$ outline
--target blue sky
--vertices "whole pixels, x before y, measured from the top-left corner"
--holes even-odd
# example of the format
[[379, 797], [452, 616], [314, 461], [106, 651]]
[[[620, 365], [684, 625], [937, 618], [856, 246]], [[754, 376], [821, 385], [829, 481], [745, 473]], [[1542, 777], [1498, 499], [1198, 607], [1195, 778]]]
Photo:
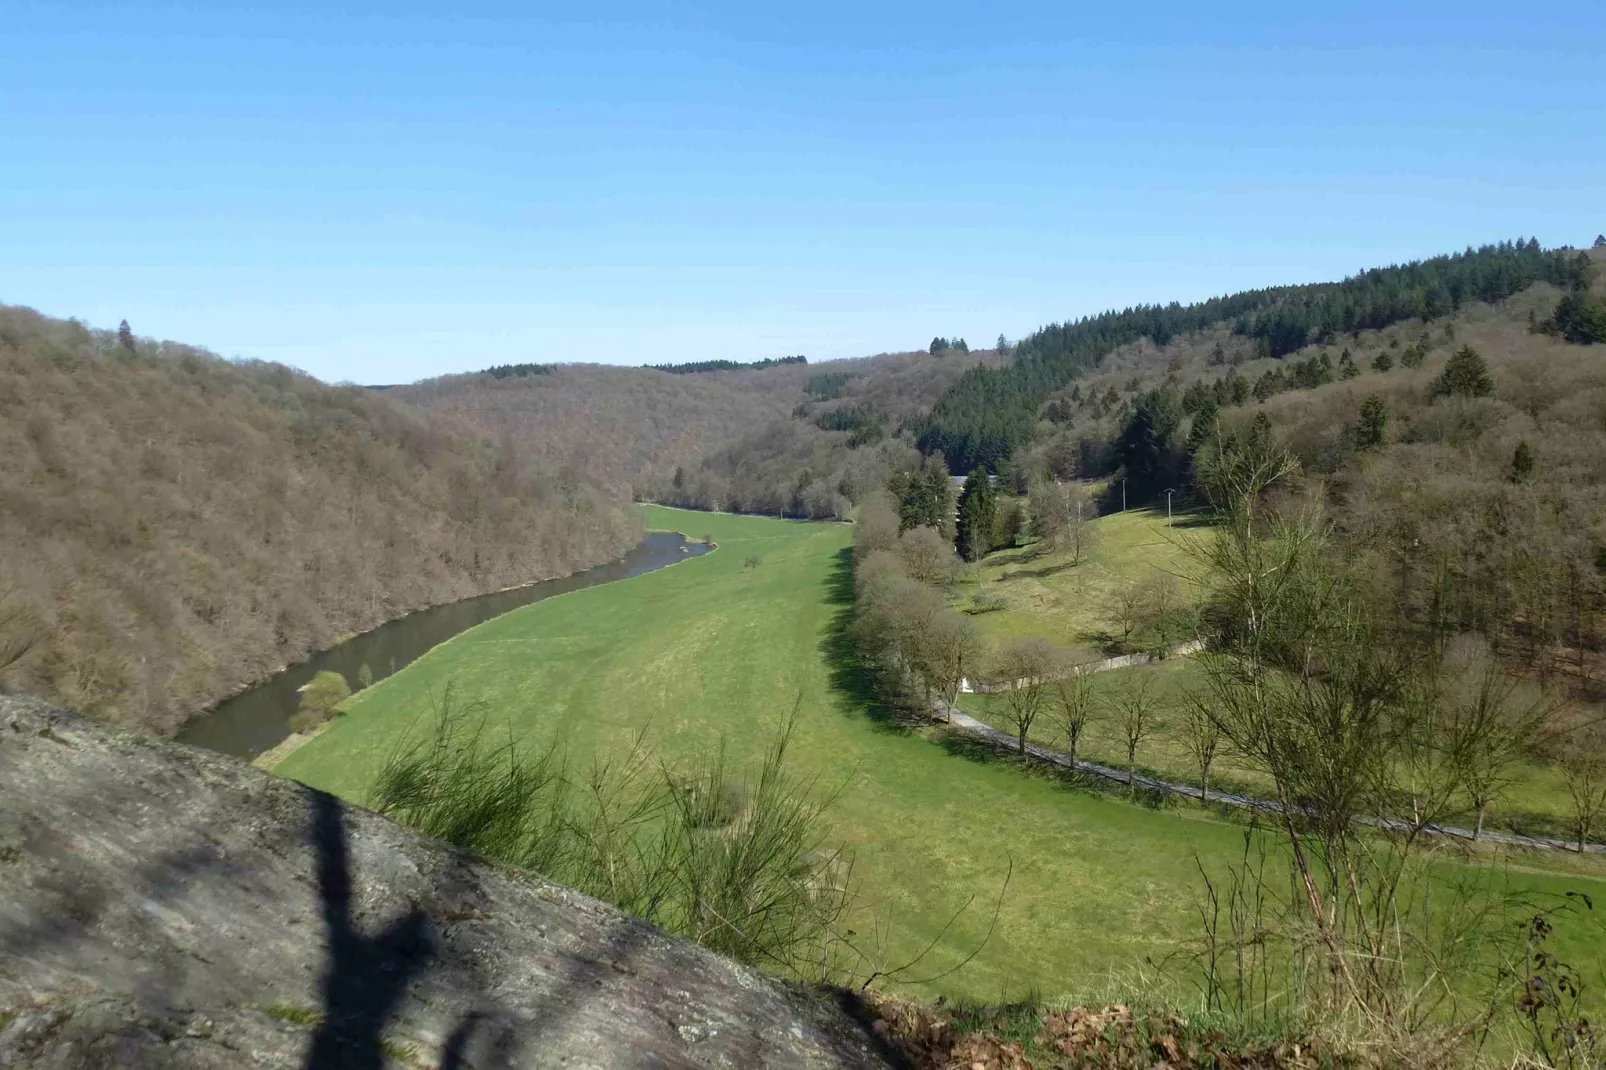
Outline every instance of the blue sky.
[[806, 354], [814, 360], [923, 346], [936, 333], [982, 342], [1114, 305], [1198, 298], [1252, 286], [1340, 277], [1357, 269], [1527, 234], [1546, 244], [1587, 243], [1606, 223], [1606, 6], [1599, 3], [1254, 5], [893, 4], [607, 6], [510, 3], [88, 4], [11, 0], [0, 23], [0, 301], [205, 345], [225, 355], [282, 360], [332, 381], [393, 382], [518, 360], [630, 363]]

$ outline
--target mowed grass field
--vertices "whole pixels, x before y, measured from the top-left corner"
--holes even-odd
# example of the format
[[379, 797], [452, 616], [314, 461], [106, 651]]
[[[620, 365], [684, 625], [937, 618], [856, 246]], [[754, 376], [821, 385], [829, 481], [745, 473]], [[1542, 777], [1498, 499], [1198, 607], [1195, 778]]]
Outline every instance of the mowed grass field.
[[[1195, 550], [1200, 540], [1212, 537], [1210, 527], [1200, 525], [1196, 516], [1181, 513], [1170, 524], [1164, 508], [1134, 508], [1100, 517], [1089, 526], [1094, 533], [1093, 547], [1074, 565], [1071, 551], [1063, 548], [1043, 554], [1036, 544], [994, 552], [969, 570], [955, 591], [955, 606], [970, 613], [984, 636], [991, 640], [1038, 636], [1089, 657], [1098, 656], [1101, 634], [1111, 628], [1105, 608], [1119, 585], [1160, 572], [1170, 573], [1190, 596], [1202, 571]], [[981, 609], [989, 599], [1003, 608]]]
[[[1172, 956], [1197, 929], [1195, 851], [1210, 864], [1226, 864], [1242, 847], [1243, 829], [1199, 810], [1158, 811], [1077, 790], [947, 739], [940, 728], [910, 730], [882, 720], [857, 685], [840, 631], [850, 609], [849, 527], [646, 508], [648, 527], [715, 537], [719, 550], [652, 574], [535, 603], [465, 633], [348, 702], [345, 717], [278, 766], [277, 771], [362, 804], [384, 759], [408, 733], [427, 729], [433, 708], [449, 687], [456, 702], [483, 701], [493, 726], [536, 748], [559, 735], [576, 761], [623, 748], [644, 725], [666, 761], [708, 748], [723, 737], [733, 758], [755, 760], [794, 706], [799, 711], [790, 768], [841, 794], [830, 812], [833, 836], [851, 850], [861, 894], [854, 922], [858, 944], [890, 966], [914, 957], [960, 912], [936, 950], [891, 985], [926, 996], [995, 1001], [1037, 992], [1049, 998], [1099, 994], [1154, 970], [1144, 962]], [[1556, 894], [1576, 887], [1606, 897], [1606, 885], [1548, 869], [1499, 878]], [[1007, 874], [1008, 884], [992, 939], [966, 968], [937, 978], [982, 941]], [[1606, 946], [1585, 943], [1574, 948], [1585, 961], [1606, 957]], [[1177, 995], [1189, 993], [1179, 974]]]

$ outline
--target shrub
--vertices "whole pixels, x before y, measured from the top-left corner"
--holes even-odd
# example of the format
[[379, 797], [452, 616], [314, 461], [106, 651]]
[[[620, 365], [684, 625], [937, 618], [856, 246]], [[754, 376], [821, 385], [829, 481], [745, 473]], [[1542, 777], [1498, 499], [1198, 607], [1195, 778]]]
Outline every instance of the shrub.
[[311, 732], [328, 719], [325, 714], [309, 711], [299, 711], [291, 716], [288, 721], [288, 727], [292, 733], [302, 734]]
[[671, 770], [656, 760], [641, 737], [620, 761], [596, 760], [584, 776], [577, 776], [556, 746], [535, 754], [513, 742], [492, 745], [484, 736], [488, 711], [482, 704], [453, 708], [449, 691], [438, 708], [432, 733], [400, 743], [380, 772], [374, 795], [376, 809], [428, 834], [511, 864], [530, 867], [555, 880], [613, 903], [654, 924], [742, 961], [818, 976], [830, 930], [849, 905], [844, 859], [824, 844], [823, 810], [830, 800], [787, 773], [785, 759], [793, 721], [785, 721], [759, 769], [744, 778], [731, 777], [720, 745], [686, 769]]
[[749, 569], [755, 569], [762, 564], [762, 558], [755, 554], [747, 556], [744, 562], [744, 568]]
[[334, 712], [336, 706], [350, 696], [351, 692], [349, 685], [343, 675], [331, 670], [324, 670], [315, 675], [312, 681], [300, 688], [300, 712], [315, 714], [323, 718]]
[[1002, 595], [991, 591], [983, 591], [974, 597], [970, 613], [975, 614], [982, 614], [999, 611], [1007, 608], [1007, 601]]

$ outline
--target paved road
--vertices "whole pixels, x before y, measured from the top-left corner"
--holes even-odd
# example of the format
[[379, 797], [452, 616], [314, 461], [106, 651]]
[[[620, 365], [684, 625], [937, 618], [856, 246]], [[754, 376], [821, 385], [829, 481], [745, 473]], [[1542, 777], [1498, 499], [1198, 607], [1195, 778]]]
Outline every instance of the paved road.
[[[1577, 842], [1486, 831], [1475, 837], [1472, 830], [1453, 826], [1428, 825], [1422, 830], [1428, 834], [1529, 848], [1577, 851]], [[990, 726], [936, 698], [933, 702], [933, 711], [956, 728], [1008, 750], [1018, 752], [1019, 744], [1017, 738]], [[1128, 772], [1092, 762], [1028, 742], [1026, 749], [1032, 757], [1078, 772], [1128, 785]], [[1146, 790], [1204, 801], [1204, 796], [1199, 787], [1136, 774], [1129, 781]], [[1283, 807], [1276, 801], [1211, 790], [1208, 802], [1279, 814]], [[1080, 666], [1074, 671], [1084, 674], [1125, 667], [1134, 663], [1128, 656]], [[1412, 824], [1398, 819], [1370, 817], [1359, 819], [1362, 824], [1391, 831], [1410, 831]], [[1606, 844], [1594, 842], [1583, 845], [1587, 852], [1606, 852]], [[1178, 648], [1173, 654], [1191, 653], [1201, 647], [1194, 644], [1185, 644], [1190, 649]]]

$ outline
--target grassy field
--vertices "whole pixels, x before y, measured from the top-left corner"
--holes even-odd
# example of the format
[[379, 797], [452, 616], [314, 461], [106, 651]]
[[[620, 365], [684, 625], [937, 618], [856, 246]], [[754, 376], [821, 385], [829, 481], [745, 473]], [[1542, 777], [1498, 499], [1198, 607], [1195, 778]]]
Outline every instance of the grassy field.
[[[1197, 783], [1197, 771], [1187, 747], [1184, 715], [1189, 694], [1205, 694], [1206, 682], [1202, 667], [1193, 658], [1174, 658], [1152, 665], [1099, 673], [1091, 679], [1098, 708], [1078, 747], [1079, 756], [1121, 769], [1126, 764], [1125, 744], [1114, 703], [1118, 695], [1147, 677], [1149, 692], [1157, 706], [1154, 729], [1137, 751], [1138, 771], [1173, 781]], [[1569, 835], [1570, 799], [1561, 773], [1553, 767], [1527, 764], [1514, 771], [1512, 784], [1486, 814], [1486, 828], [1565, 838]], [[1211, 787], [1265, 797], [1270, 794], [1270, 781], [1224, 748], [1212, 766]], [[960, 707], [973, 716], [1004, 731], [1014, 731], [1007, 719], [1007, 702], [1001, 694], [969, 694], [961, 696]], [[1046, 707], [1028, 735], [1034, 742], [1065, 751], [1067, 742]], [[1470, 828], [1474, 820], [1471, 808], [1452, 819]]]
[[[1196, 853], [1215, 864], [1237, 855], [1242, 829], [1199, 810], [1151, 810], [1029, 774], [936, 728], [910, 730], [882, 717], [854, 672], [842, 630], [850, 611], [849, 527], [647, 508], [648, 527], [713, 535], [720, 549], [664, 571], [535, 603], [467, 632], [348, 702], [346, 716], [277, 767], [279, 772], [362, 803], [384, 758], [409, 731], [421, 728], [449, 685], [458, 701], [483, 700], [494, 721], [534, 747], [560, 735], [576, 759], [620, 748], [644, 724], [670, 762], [725, 737], [733, 757], [754, 758], [795, 705], [799, 712], [792, 766], [842, 794], [831, 812], [835, 836], [853, 851], [862, 895], [856, 926], [859, 942], [893, 964], [916, 955], [968, 901], [975, 900], [927, 958], [893, 984], [921, 994], [980, 1000], [1101, 993], [1146, 971], [1195, 932]], [[1524, 863], [1548, 868], [1515, 876], [1527, 887], [1553, 892], [1579, 887], [1606, 896], [1606, 887], [1538, 858]], [[981, 941], [1006, 874], [1011, 875], [995, 933], [976, 960], [959, 972], [936, 978]], [[1579, 947], [1585, 962], [1606, 946]]]
[[[1174, 575], [1190, 590], [1201, 571], [1192, 548], [1210, 532], [1188, 515], [1177, 516], [1172, 527], [1161, 509], [1137, 508], [1101, 517], [1090, 526], [1096, 533], [1095, 545], [1076, 565], [1068, 548], [1041, 554], [1035, 545], [995, 552], [970, 569], [955, 591], [955, 605], [971, 614], [985, 637], [992, 641], [1028, 636], [1047, 638], [1067, 649], [1095, 656], [1109, 626], [1104, 609], [1117, 585], [1161, 571]], [[981, 609], [990, 600], [1003, 608]]]

